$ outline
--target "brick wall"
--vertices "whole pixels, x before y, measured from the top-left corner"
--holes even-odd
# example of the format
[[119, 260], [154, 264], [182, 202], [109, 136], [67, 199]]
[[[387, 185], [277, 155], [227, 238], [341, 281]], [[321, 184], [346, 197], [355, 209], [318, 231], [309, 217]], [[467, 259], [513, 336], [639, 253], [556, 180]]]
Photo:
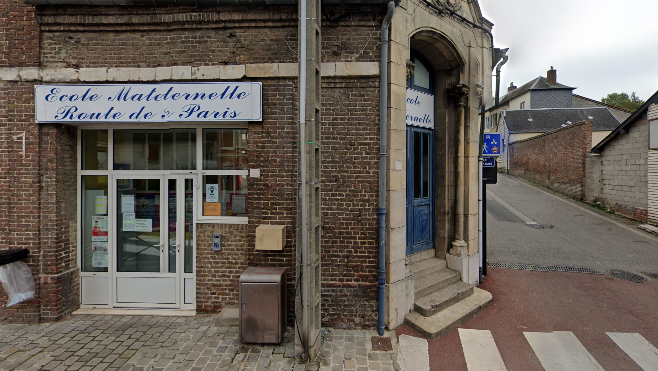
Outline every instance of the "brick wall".
[[[39, 129], [33, 122], [34, 103], [32, 85], [27, 83], [8, 83], [0, 82], [0, 142], [2, 146], [0, 150], [0, 248], [28, 248], [31, 256], [25, 261], [30, 267], [36, 282], [36, 297], [40, 296], [39, 281], [41, 247], [39, 241], [40, 232], [39, 183]], [[39, 304], [37, 299], [33, 299], [0, 312], [0, 318], [7, 320], [11, 318], [16, 321], [37, 321], [39, 317]], [[6, 303], [6, 295], [3, 289], [0, 294], [0, 303]], [[22, 135], [25, 135], [25, 153], [23, 154]]]
[[[41, 7], [40, 12], [42, 27], [42, 66], [87, 67], [153, 67], [177, 65], [196, 66], [224, 64], [265, 63], [296, 63], [298, 50], [297, 33], [298, 22], [297, 6], [252, 6], [247, 9], [243, 7], [210, 7], [206, 8], [166, 7], [103, 7], [103, 12], [98, 12], [98, 7]], [[377, 14], [351, 15], [337, 23], [324, 22], [322, 30], [322, 61], [378, 61], [381, 15]], [[342, 14], [364, 8], [344, 6], [332, 11], [330, 7], [326, 12]]]
[[379, 130], [379, 79], [334, 79], [324, 78], [323, 82], [322, 119], [322, 162], [322, 277], [323, 323], [337, 327], [372, 326], [376, 324], [378, 237], [377, 221]]
[[0, 32], [0, 67], [33, 67], [39, 65], [39, 28], [36, 17], [34, 6], [27, 5], [21, 0], [5, 0], [0, 2], [0, 25], [2, 25], [2, 32]]
[[[295, 80], [263, 80], [263, 122], [251, 122], [248, 128], [249, 148], [248, 159], [250, 168], [260, 169], [261, 173], [260, 178], [248, 178], [249, 200], [249, 225], [197, 224], [197, 309], [201, 311], [215, 311], [238, 302], [239, 277], [248, 266], [275, 266], [288, 268], [288, 301], [290, 314], [294, 313], [295, 253], [295, 237], [297, 174], [297, 135], [295, 117], [295, 104], [297, 93]], [[255, 228], [262, 224], [286, 225], [286, 245], [282, 251], [255, 251]], [[218, 232], [222, 233], [223, 252], [211, 252], [211, 234]]]
[[509, 145], [509, 173], [519, 176], [577, 199], [583, 199], [585, 194], [586, 157], [591, 145], [592, 122], [587, 120], [535, 137], [526, 140], [514, 142]]
[[[102, 7], [56, 7], [40, 6], [41, 67], [145, 67], [290, 62], [297, 62], [297, 6], [191, 8], [181, 7]], [[52, 320], [66, 315], [78, 306], [79, 278], [76, 256], [76, 137], [74, 128], [55, 125], [37, 125], [34, 121], [33, 83], [0, 83], [0, 144], [0, 242], [5, 246], [27, 245], [34, 254], [29, 262], [37, 278], [39, 302], [34, 300], [2, 313], [4, 319]], [[376, 323], [378, 144], [379, 78], [337, 77], [322, 79], [322, 138], [322, 278], [323, 326], [372, 326]], [[290, 325], [294, 318], [298, 135], [297, 130], [297, 78], [258, 79], [263, 83], [263, 121], [249, 123], [249, 168], [261, 169], [261, 178], [248, 178], [250, 219], [248, 225], [197, 224], [197, 310], [213, 312], [238, 301], [238, 276], [250, 265], [288, 267], [288, 301]], [[383, 14], [356, 14], [323, 24], [323, 62], [379, 61], [379, 31]], [[288, 245], [280, 252], [257, 252], [254, 248], [256, 227], [262, 224], [286, 224]], [[16, 152], [20, 145], [10, 137], [27, 132], [28, 155], [24, 161]], [[211, 252], [211, 234], [221, 232], [223, 252]], [[328, 14], [340, 15], [349, 10], [363, 10], [363, 7], [328, 8]], [[31, 64], [17, 59], [1, 63], [23, 67]], [[41, 257], [44, 269], [39, 273], [37, 257]], [[16, 49], [11, 49], [12, 58], [18, 58]]]
[[[323, 82], [322, 143], [322, 281], [323, 325], [335, 327], [373, 326], [376, 322], [377, 241], [378, 137], [378, 79], [363, 79], [325, 78]], [[288, 267], [288, 303], [291, 324], [294, 317], [296, 225], [297, 179], [297, 124], [295, 120], [296, 82], [292, 80], [263, 81], [264, 122], [249, 124], [249, 167], [261, 169], [261, 178], [249, 178], [249, 201], [250, 217], [248, 226], [201, 224], [197, 225], [197, 310], [216, 311], [225, 305], [237, 303], [239, 275], [250, 265]], [[287, 226], [287, 244], [282, 252], [254, 251], [255, 229], [260, 224], [283, 224]], [[211, 252], [210, 236], [216, 232], [222, 232], [223, 252]]]
[[[36, 296], [40, 296], [39, 279], [40, 256], [39, 235], [39, 172], [38, 154], [39, 136], [38, 127], [33, 124], [33, 88], [31, 84], [0, 82], [0, 249], [24, 247], [30, 249], [30, 257], [24, 261], [30, 266], [36, 281]], [[0, 23], [2, 27], [0, 34], [0, 67], [34, 67], [39, 65], [39, 28], [33, 6], [24, 4], [22, 0], [7, 0], [0, 2]], [[27, 322], [39, 321], [39, 303], [37, 298], [0, 311], [0, 321]], [[7, 298], [4, 290], [0, 290], [0, 304], [6, 303]], [[21, 135], [25, 136], [26, 151], [23, 156], [23, 144]]]
[[41, 299], [41, 320], [54, 320], [62, 318], [79, 307], [79, 270], [77, 266], [77, 147], [77, 132], [76, 127], [52, 124], [41, 124], [40, 129], [40, 170], [41, 176], [40, 215], [41, 219], [40, 232], [41, 255], [42, 265], [40, 275]]
[[[588, 184], [588, 200], [600, 202], [605, 206], [620, 214], [647, 223], [648, 195], [648, 123], [646, 115], [632, 125], [628, 133], [619, 135], [607, 144], [599, 155], [592, 158], [588, 164], [595, 172], [597, 168], [599, 172]], [[594, 181], [598, 178], [599, 182]]]

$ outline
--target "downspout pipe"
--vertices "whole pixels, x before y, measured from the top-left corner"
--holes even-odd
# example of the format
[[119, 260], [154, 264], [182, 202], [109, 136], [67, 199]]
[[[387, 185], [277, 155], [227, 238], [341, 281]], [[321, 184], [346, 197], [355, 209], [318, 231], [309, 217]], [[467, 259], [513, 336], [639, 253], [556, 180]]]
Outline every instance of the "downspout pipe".
[[386, 274], [385, 258], [386, 248], [386, 193], [387, 185], [386, 181], [387, 171], [387, 123], [388, 83], [388, 64], [389, 28], [396, 5], [395, 1], [392, 0], [388, 2], [387, 12], [382, 24], [381, 37], [380, 82], [380, 142], [379, 165], [379, 195], [378, 206], [379, 250], [378, 261], [379, 265], [378, 272], [378, 323], [377, 327], [379, 336], [383, 336], [385, 328], [385, 296]]
[[[499, 103], [500, 80], [500, 75], [502, 66], [508, 61], [508, 56], [505, 54], [501, 62], [500, 61], [496, 67], [496, 88], [495, 101], [494, 106], [497, 106]], [[503, 50], [506, 52], [507, 50], [508, 49]]]
[[480, 131], [479, 142], [478, 165], [478, 179], [479, 183], [478, 190], [478, 220], [479, 230], [478, 235], [480, 258], [479, 283], [483, 282], [483, 275], [486, 275], [486, 197], [486, 185], [483, 178], [483, 145], [485, 125], [485, 110], [483, 98], [480, 98]]

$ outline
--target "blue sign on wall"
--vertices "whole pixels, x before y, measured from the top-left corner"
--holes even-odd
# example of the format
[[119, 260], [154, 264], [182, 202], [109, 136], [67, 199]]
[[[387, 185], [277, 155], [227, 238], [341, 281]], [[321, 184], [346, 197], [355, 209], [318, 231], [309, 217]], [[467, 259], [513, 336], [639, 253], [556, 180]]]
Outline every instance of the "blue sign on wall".
[[492, 156], [486, 156], [488, 157], [483, 157], [483, 167], [496, 167], [496, 157]]
[[500, 156], [502, 151], [501, 134], [499, 133], [484, 133], [483, 149], [483, 153], [482, 151], [483, 156]]

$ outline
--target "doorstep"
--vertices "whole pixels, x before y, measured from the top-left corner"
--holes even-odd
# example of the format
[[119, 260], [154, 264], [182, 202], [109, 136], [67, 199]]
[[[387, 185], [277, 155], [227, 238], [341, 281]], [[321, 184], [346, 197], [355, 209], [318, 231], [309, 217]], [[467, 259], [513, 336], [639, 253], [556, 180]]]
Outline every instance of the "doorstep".
[[124, 315], [143, 316], [157, 316], [168, 317], [173, 316], [192, 317], [196, 315], [196, 310], [162, 309], [152, 309], [130, 308], [123, 308], [119, 309], [113, 308], [81, 308], [71, 313], [74, 315], [119, 315], [126, 316]]

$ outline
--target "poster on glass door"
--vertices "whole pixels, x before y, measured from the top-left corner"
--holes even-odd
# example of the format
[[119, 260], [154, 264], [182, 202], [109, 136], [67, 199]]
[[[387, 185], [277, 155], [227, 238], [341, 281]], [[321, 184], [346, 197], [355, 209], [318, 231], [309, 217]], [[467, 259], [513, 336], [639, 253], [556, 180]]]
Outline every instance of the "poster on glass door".
[[92, 242], [106, 242], [108, 239], [108, 216], [100, 216], [94, 215], [96, 216], [92, 216]]
[[108, 242], [92, 242], [92, 267], [99, 268], [104, 268], [108, 267]]

